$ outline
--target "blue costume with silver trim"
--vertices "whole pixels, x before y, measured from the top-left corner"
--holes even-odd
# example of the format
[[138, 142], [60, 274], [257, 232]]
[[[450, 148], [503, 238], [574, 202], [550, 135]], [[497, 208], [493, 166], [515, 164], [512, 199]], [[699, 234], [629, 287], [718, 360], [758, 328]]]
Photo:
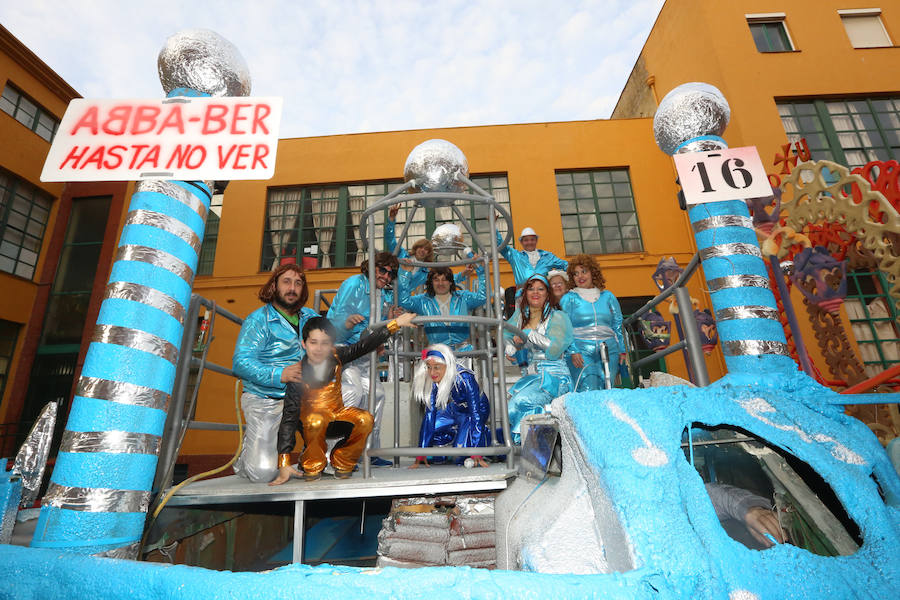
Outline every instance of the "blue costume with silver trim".
[[[591, 390], [605, 389], [603, 365], [600, 352], [600, 342], [606, 343], [609, 357], [611, 378], [614, 380], [619, 368], [619, 355], [625, 352], [625, 346], [622, 330], [622, 315], [619, 303], [615, 296], [607, 290], [601, 290], [597, 299], [591, 302], [582, 297], [577, 291], [571, 290], [564, 295], [560, 301], [561, 308], [569, 317], [573, 327], [574, 340], [567, 352], [566, 359], [570, 369], [572, 378], [579, 392]], [[584, 368], [576, 368], [572, 363], [572, 354], [581, 354], [584, 364]]]
[[[538, 274], [546, 276], [551, 269], [567, 270], [568, 262], [559, 258], [552, 253], [548, 251], [538, 249], [534, 251], [537, 260], [533, 265], [529, 256], [530, 252], [516, 250], [511, 244], [501, 250], [501, 254], [511, 265], [515, 282], [519, 287], [533, 275]], [[502, 243], [503, 237], [498, 230], [497, 235], [497, 246]]]
[[[473, 346], [469, 342], [470, 327], [466, 324], [457, 322], [434, 322], [423, 325], [429, 344], [441, 343], [449, 346], [455, 350], [471, 350]], [[450, 293], [448, 315], [468, 315], [474, 310], [484, 305], [486, 301], [486, 280], [483, 266], [477, 264], [478, 287], [475, 292], [462, 289], [458, 289]], [[438, 316], [442, 314], [440, 304], [434, 296], [427, 294], [420, 294], [409, 297], [406, 285], [402, 282], [398, 293], [399, 305], [406, 310], [422, 315]]]
[[[327, 313], [327, 317], [337, 329], [337, 343], [350, 344], [359, 341], [361, 334], [368, 328], [370, 315], [369, 281], [367, 276], [361, 273], [348, 278], [341, 284]], [[378, 289], [378, 304], [382, 307], [381, 314], [375, 320], [384, 320], [387, 315], [387, 309], [392, 303], [392, 294], [389, 290]], [[358, 314], [364, 317], [363, 321], [349, 329], [345, 328], [346, 319], [353, 314]]]
[[[406, 270], [401, 266], [398, 273], [398, 278], [406, 290], [412, 290], [425, 284], [427, 278], [428, 272], [427, 268], [418, 267], [413, 271]], [[384, 242], [386, 251], [393, 253], [398, 245], [395, 232], [396, 222], [391, 219], [387, 219], [384, 224]], [[403, 259], [410, 258], [410, 254], [406, 249], [401, 247], [396, 253], [397, 259]]]
[[[481, 390], [474, 373], [461, 365], [456, 365], [455, 379], [446, 408], [441, 408], [436, 405], [438, 387], [437, 383], [432, 383], [431, 392], [419, 433], [419, 446], [423, 448], [442, 446], [465, 447], [486, 447], [490, 445], [490, 430], [488, 424], [490, 405], [486, 396]], [[449, 377], [452, 364], [444, 376]]]
[[[521, 436], [520, 425], [523, 418], [528, 415], [543, 413], [547, 404], [557, 397], [572, 391], [573, 387], [569, 369], [563, 357], [573, 340], [572, 326], [565, 312], [551, 309], [548, 316], [534, 329], [523, 329], [527, 336], [524, 347], [528, 349], [530, 355], [527, 373], [510, 389], [508, 410], [513, 442], [520, 443]], [[510, 356], [517, 350], [512, 342], [513, 333], [505, 332], [504, 337], [507, 343], [506, 354]], [[517, 327], [521, 326], [520, 310], [518, 308], [507, 322]]]

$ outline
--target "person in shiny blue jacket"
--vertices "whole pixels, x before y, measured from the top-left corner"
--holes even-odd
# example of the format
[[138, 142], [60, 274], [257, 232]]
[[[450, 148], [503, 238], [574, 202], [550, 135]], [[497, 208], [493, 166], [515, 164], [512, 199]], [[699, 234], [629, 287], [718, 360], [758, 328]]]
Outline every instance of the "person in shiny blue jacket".
[[622, 327], [623, 319], [618, 299], [605, 286], [605, 279], [593, 256], [583, 254], [575, 256], [569, 263], [568, 274], [574, 286], [560, 301], [561, 308], [569, 317], [573, 327], [574, 340], [567, 353], [567, 360], [576, 391], [606, 389], [606, 380], [603, 362], [601, 358], [601, 344], [605, 344], [608, 352], [610, 383], [614, 384], [621, 365], [625, 363], [626, 353]]
[[385, 250], [395, 254], [402, 265], [398, 274], [398, 280], [403, 283], [405, 289], [411, 291], [423, 285], [429, 272], [428, 268], [408, 266], [404, 263], [412, 258], [420, 262], [434, 262], [434, 253], [431, 241], [425, 238], [417, 240], [411, 247], [411, 253], [404, 248], [397, 248], [397, 241], [395, 232], [396, 226], [396, 218], [399, 211], [400, 205], [396, 204], [390, 207], [387, 220], [384, 225], [384, 238]]
[[[351, 276], [342, 283], [326, 315], [337, 331], [336, 343], [353, 345], [370, 325], [370, 295], [368, 273], [368, 259], [361, 266], [361, 273]], [[342, 373], [342, 393], [345, 406], [367, 409], [369, 386], [374, 384], [376, 398], [374, 414], [374, 427], [371, 435], [372, 447], [380, 448], [380, 429], [385, 398], [384, 390], [379, 381], [369, 382], [369, 358], [362, 357], [344, 366]], [[378, 252], [375, 257], [375, 267], [376, 303], [380, 310], [373, 320], [379, 321], [395, 317], [390, 308], [394, 298], [388, 287], [398, 276], [398, 258], [389, 252]], [[386, 466], [392, 463], [378, 457], [372, 457], [370, 463], [376, 466]]]
[[[488, 421], [490, 410], [489, 400], [481, 390], [474, 372], [457, 363], [452, 349], [444, 344], [434, 344], [423, 350], [423, 357], [416, 369], [413, 382], [415, 398], [425, 406], [425, 414], [420, 428], [419, 446], [423, 448], [442, 447], [476, 448], [490, 446], [490, 430]], [[489, 466], [481, 455], [473, 455], [474, 466]], [[426, 456], [418, 456], [412, 468], [428, 464]], [[461, 456], [456, 462], [464, 462]]]
[[[452, 270], [447, 267], [438, 267], [430, 269], [426, 282], [426, 293], [410, 296], [407, 289], [402, 284], [398, 293], [399, 305], [403, 308], [421, 315], [468, 315], [474, 310], [484, 305], [486, 301], [486, 281], [483, 265], [474, 267], [478, 277], [478, 286], [475, 292], [458, 288]], [[434, 322], [425, 324], [424, 328], [429, 344], [445, 344], [456, 351], [472, 350], [472, 346], [469, 340], [470, 327], [466, 324], [457, 322]]]
[[528, 415], [541, 414], [554, 399], [573, 390], [570, 373], [563, 356], [573, 341], [572, 327], [569, 319], [550, 294], [550, 285], [545, 276], [535, 273], [526, 281], [516, 310], [507, 322], [522, 330], [527, 338], [523, 339], [508, 331], [504, 332], [506, 355], [512, 360], [517, 351], [527, 349], [529, 356], [527, 372], [509, 391], [508, 411], [512, 441], [518, 444], [521, 439], [521, 422]]
[[246, 420], [242, 451], [234, 467], [235, 473], [245, 477], [256, 483], [269, 483], [277, 474], [277, 431], [280, 423], [287, 383], [300, 381], [300, 361], [304, 354], [300, 333], [307, 319], [318, 315], [311, 309], [304, 307], [308, 297], [305, 275], [298, 264], [286, 264], [278, 267], [257, 295], [264, 305], [250, 314], [243, 322], [233, 354], [233, 371], [243, 382], [241, 405]]
[[[522, 230], [519, 240], [524, 250], [518, 251], [511, 244], [501, 250], [501, 254], [511, 265], [516, 286], [520, 288], [533, 274], [539, 274], [546, 277], [549, 271], [553, 269], [565, 270], [568, 265], [567, 261], [559, 258], [549, 251], [537, 249], [538, 237], [534, 229], [527, 227]], [[503, 236], [497, 231], [497, 244], [502, 243]]]

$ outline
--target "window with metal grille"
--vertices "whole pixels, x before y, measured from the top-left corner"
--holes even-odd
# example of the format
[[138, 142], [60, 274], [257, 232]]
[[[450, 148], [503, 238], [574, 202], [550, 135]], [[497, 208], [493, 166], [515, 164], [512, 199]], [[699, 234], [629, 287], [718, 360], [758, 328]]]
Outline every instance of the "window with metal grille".
[[204, 232], [204, 236], [199, 257], [197, 271], [197, 275], [213, 275], [213, 270], [220, 222], [223, 203], [223, 194], [219, 193], [212, 196]]
[[5, 112], [49, 142], [52, 140], [59, 125], [59, 120], [32, 100], [8, 81], [0, 97], [0, 110]]
[[570, 256], [581, 253], [594, 254], [604, 254], [642, 251], [643, 246], [628, 169], [604, 169], [588, 171], [556, 171], [556, 181], [566, 254]]
[[786, 28], [784, 20], [784, 16], [767, 17], [759, 17], [747, 16], [750, 31], [757, 49], [760, 53], [783, 52], [787, 52], [795, 50]]
[[884, 274], [880, 271], [856, 270], [847, 274], [848, 282], [848, 293], [844, 302], [853, 334], [856, 340], [867, 375], [871, 377], [900, 361], [900, 334], [897, 327], [898, 313], [894, 302], [886, 293], [890, 286]]
[[29, 279], [33, 277], [51, 207], [52, 198], [31, 184], [6, 171], [0, 170], [0, 270]]
[[778, 108], [785, 131], [790, 141], [806, 138], [813, 160], [828, 159], [852, 168], [861, 166], [873, 160], [887, 161], [900, 159], [900, 96], [827, 100], [798, 100], [778, 102]]
[[[359, 266], [365, 258], [360, 228], [360, 221], [364, 210], [403, 184], [400, 180], [269, 189], [267, 204], [261, 270], [270, 270], [285, 262], [301, 262], [306, 269]], [[450, 208], [418, 208], [413, 216], [412, 203], [403, 203], [398, 214], [395, 233], [398, 237], [407, 219], [413, 218], [404, 243], [408, 248], [416, 240], [430, 235], [439, 223], [458, 221]], [[505, 174], [473, 177], [473, 182], [492, 194], [501, 203], [509, 207], [508, 181]], [[464, 203], [459, 203], [459, 208], [470, 221], [471, 226], [479, 233], [487, 231], [487, 209], [482, 207], [472, 208]], [[384, 228], [388, 208], [374, 214], [376, 247], [383, 248]], [[467, 244], [471, 244], [463, 227], [463, 233]]]

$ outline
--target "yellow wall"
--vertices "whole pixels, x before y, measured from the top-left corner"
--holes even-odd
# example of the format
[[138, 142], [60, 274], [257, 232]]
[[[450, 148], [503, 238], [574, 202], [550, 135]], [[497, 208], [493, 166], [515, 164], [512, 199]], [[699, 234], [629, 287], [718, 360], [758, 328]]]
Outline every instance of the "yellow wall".
[[[280, 140], [275, 177], [269, 181], [234, 181], [225, 192], [213, 277], [197, 277], [194, 290], [242, 316], [260, 306], [255, 293], [268, 277], [259, 272], [267, 188], [279, 186], [338, 183], [401, 178], [404, 162], [411, 149], [426, 139], [443, 138], [457, 145], [466, 154], [472, 174], [507, 173], [515, 231], [530, 225], [540, 233], [540, 247], [564, 256], [562, 229], [555, 180], [555, 170], [624, 167], [629, 168], [645, 252], [600, 256], [609, 289], [618, 296], [653, 296], [656, 292], [650, 277], [661, 257], [673, 255], [684, 266], [695, 251], [685, 214], [677, 208], [675, 178], [670, 159], [655, 148], [650, 119], [611, 120], [423, 130]], [[201, 420], [233, 422], [232, 384], [223, 376], [210, 376], [203, 386], [197, 418]], [[185, 444], [185, 453], [224, 453], [233, 449], [236, 435], [191, 432]], [[220, 320], [210, 359], [219, 364], [229, 365], [237, 328]], [[310, 290], [335, 288], [358, 268], [308, 271]], [[707, 360], [714, 379], [724, 372], [718, 351]], [[670, 360], [669, 367], [674, 373], [685, 375], [681, 355]], [[512, 284], [512, 276], [505, 261], [501, 261], [504, 286]], [[696, 282], [690, 290], [707, 307], [708, 303]]]

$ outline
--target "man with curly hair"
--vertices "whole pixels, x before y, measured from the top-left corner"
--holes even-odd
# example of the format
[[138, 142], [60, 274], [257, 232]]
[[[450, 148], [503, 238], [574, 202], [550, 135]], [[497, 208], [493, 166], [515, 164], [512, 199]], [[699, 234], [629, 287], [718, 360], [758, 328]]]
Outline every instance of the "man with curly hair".
[[276, 442], [287, 384], [300, 381], [300, 361], [304, 353], [301, 343], [301, 331], [306, 321], [317, 314], [304, 306], [308, 298], [305, 274], [298, 264], [286, 264], [278, 267], [259, 291], [258, 296], [264, 305], [249, 315], [242, 324], [233, 355], [233, 371], [244, 382], [241, 403], [246, 422], [242, 452], [234, 467], [236, 473], [256, 483], [269, 483], [278, 473]]

